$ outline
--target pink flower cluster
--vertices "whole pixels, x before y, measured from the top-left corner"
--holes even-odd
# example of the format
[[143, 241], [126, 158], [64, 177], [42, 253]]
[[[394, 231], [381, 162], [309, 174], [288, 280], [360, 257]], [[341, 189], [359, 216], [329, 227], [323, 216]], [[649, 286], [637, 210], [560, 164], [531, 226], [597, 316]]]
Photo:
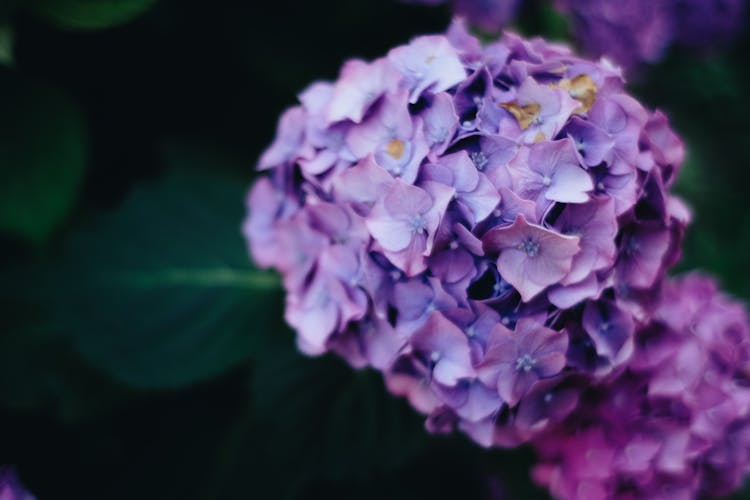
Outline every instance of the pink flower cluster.
[[548, 486], [557, 498], [592, 500], [615, 498], [677, 500], [728, 494], [738, 487], [750, 467], [750, 331], [744, 307], [720, 295], [713, 280], [699, 275], [691, 275], [665, 284], [652, 322], [637, 332], [634, 354], [626, 370], [598, 385], [579, 384], [578, 407], [567, 419], [534, 442], [542, 461], [533, 471], [537, 481]]
[[[437, 433], [458, 427], [483, 446], [512, 446], [544, 438], [563, 444], [565, 434], [553, 439], [571, 420], [599, 410], [582, 399], [583, 392], [616, 383], [647, 360], [640, 344], [663, 316], [676, 313], [658, 305], [666, 270], [677, 261], [689, 211], [668, 192], [683, 159], [683, 147], [662, 113], [648, 111], [625, 92], [619, 69], [575, 57], [567, 47], [508, 34], [485, 47], [455, 23], [446, 36], [423, 36], [373, 62], [354, 60], [345, 63], [337, 82], [316, 82], [299, 94], [300, 104], [283, 113], [275, 141], [259, 160], [259, 168], [266, 172], [250, 190], [245, 231], [256, 264], [281, 272], [286, 293], [286, 321], [296, 330], [299, 349], [312, 355], [335, 351], [355, 367], [371, 366], [382, 372], [390, 392], [407, 397], [414, 407], [427, 415], [427, 427]], [[564, 446], [542, 448], [549, 472], [538, 475], [563, 497], [578, 485], [555, 480]], [[642, 376], [651, 381], [657, 369]]]

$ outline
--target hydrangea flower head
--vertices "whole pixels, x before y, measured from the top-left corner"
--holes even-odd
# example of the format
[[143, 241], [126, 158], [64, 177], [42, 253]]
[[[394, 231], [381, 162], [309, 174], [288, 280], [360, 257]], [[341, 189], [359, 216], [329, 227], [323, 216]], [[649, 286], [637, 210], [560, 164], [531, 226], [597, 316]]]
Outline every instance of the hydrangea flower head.
[[699, 275], [689, 275], [678, 280], [667, 282], [659, 296], [652, 321], [634, 335], [635, 346], [629, 369], [602, 383], [581, 388], [580, 406], [557, 426], [533, 440], [542, 460], [533, 473], [537, 481], [548, 486], [555, 497], [565, 499], [591, 498], [688, 499], [728, 494], [740, 486], [743, 477], [750, 469], [750, 326], [744, 307], [720, 294], [713, 280]]
[[650, 321], [651, 302], [675, 256], [688, 215], [668, 192], [683, 159], [682, 145], [661, 113], [648, 111], [625, 92], [619, 69], [578, 58], [566, 47], [507, 34], [485, 47], [456, 24], [446, 34], [420, 37], [372, 62], [356, 60], [345, 64], [337, 82], [316, 82], [300, 93], [300, 104], [281, 115], [276, 138], [258, 164], [265, 173], [250, 190], [245, 233], [257, 264], [280, 271], [287, 294], [286, 319], [297, 330], [298, 346], [309, 355], [335, 351], [356, 367], [370, 366], [382, 371], [388, 388], [428, 415], [428, 428], [437, 432], [458, 427], [484, 446], [511, 446], [530, 439], [566, 417], [577, 406], [579, 380], [599, 381], [623, 369], [634, 354], [635, 330]]
[[626, 67], [631, 67], [641, 62], [653, 62], [661, 58], [672, 40], [673, 33], [672, 0], [557, 0], [556, 7], [569, 17], [576, 37], [586, 51], [595, 56], [606, 55]]
[[725, 42], [738, 32], [744, 18], [744, 0], [556, 0], [556, 7], [569, 18], [575, 35], [587, 52], [593, 55], [606, 55], [626, 67], [632, 67], [639, 63], [657, 61], [671, 44], [678, 44], [695, 49], [709, 48]]

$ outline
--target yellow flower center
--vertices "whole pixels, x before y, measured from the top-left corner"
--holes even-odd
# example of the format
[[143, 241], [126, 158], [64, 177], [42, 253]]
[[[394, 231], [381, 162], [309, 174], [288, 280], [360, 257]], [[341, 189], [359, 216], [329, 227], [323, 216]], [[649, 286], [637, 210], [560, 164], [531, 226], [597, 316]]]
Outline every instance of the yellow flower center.
[[580, 113], [589, 111], [593, 105], [595, 100], [598, 88], [594, 81], [587, 74], [582, 74], [570, 79], [562, 79], [559, 83], [559, 87], [569, 92], [570, 96], [583, 104], [574, 112]]
[[531, 126], [538, 117], [541, 110], [541, 105], [537, 103], [532, 103], [522, 106], [514, 102], [509, 103], [501, 103], [500, 106], [512, 114], [517, 120], [522, 130], [525, 130]]
[[386, 146], [385, 150], [393, 159], [398, 160], [403, 156], [405, 147], [404, 143], [398, 139], [392, 139]]

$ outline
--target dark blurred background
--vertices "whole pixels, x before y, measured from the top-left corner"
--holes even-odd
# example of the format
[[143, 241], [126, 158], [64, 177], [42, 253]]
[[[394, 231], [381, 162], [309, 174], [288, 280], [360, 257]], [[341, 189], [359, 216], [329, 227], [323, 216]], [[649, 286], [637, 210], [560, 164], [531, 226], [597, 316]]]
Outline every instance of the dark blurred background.
[[[282, 298], [270, 276], [253, 271], [239, 231], [255, 159], [273, 137], [277, 116], [311, 80], [335, 78], [343, 60], [355, 56], [374, 58], [417, 34], [442, 31], [450, 21], [448, 9], [404, 5], [392, 0], [344, 0], [251, 2], [176, 0], [0, 0], [0, 463], [15, 464], [24, 483], [39, 499], [454, 498], [547, 498], [529, 479], [530, 451], [483, 451], [461, 436], [427, 437], [421, 421], [404, 403], [385, 394], [379, 374], [353, 371], [335, 359], [306, 359], [296, 353], [292, 336], [281, 320]], [[750, 31], [744, 30], [738, 40], [707, 54], [672, 52], [661, 64], [643, 68], [633, 79], [630, 90], [650, 106], [665, 110], [688, 145], [688, 159], [677, 188], [695, 211], [681, 269], [702, 268], [718, 275], [725, 288], [743, 299], [750, 299], [750, 210], [747, 205], [750, 172]], [[527, 1], [516, 30], [565, 39], [566, 23], [545, 6]]]

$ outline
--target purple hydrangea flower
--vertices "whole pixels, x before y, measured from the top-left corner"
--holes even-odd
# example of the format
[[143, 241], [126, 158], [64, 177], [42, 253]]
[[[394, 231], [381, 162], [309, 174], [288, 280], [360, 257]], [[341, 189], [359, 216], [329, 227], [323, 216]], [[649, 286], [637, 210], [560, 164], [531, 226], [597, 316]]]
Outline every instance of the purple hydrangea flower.
[[[726, 42], [739, 32], [745, 16], [745, 0], [550, 0], [558, 12], [567, 18], [573, 36], [589, 56], [606, 56], [629, 70], [643, 63], [655, 62], [661, 59], [670, 46], [675, 44], [694, 49], [709, 49]], [[497, 33], [511, 23], [520, 11], [522, 0], [413, 0], [401, 0], [407, 3], [434, 5], [449, 3], [454, 14], [486, 32]]]
[[21, 484], [17, 476], [14, 468], [9, 466], [0, 466], [0, 500], [34, 500], [34, 496], [27, 492]]
[[573, 258], [580, 251], [578, 236], [566, 236], [538, 225], [528, 223], [523, 215], [519, 215], [512, 225], [494, 228], [487, 232], [483, 239], [485, 251], [492, 253], [499, 253], [497, 264], [498, 270], [505, 280], [518, 290], [523, 300], [527, 302], [551, 285], [559, 282], [571, 271]]
[[[625, 373], [652, 370], [655, 389], [666, 398], [695, 381], [692, 371], [680, 387], [674, 380], [691, 365], [694, 349], [686, 344], [672, 371], [653, 371], [674, 353], [675, 338], [656, 335], [662, 328], [655, 299], [662, 291], [667, 268], [675, 263], [689, 212], [669, 192], [684, 156], [681, 143], [661, 113], [649, 111], [626, 93], [620, 71], [610, 65], [578, 58], [566, 47], [507, 34], [485, 47], [456, 23], [446, 36], [423, 36], [371, 63], [357, 61], [346, 63], [337, 82], [316, 82], [300, 95], [300, 104], [282, 116], [277, 137], [258, 165], [265, 172], [250, 192], [245, 233], [257, 265], [280, 271], [287, 296], [287, 320], [296, 330], [300, 349], [311, 355], [334, 351], [358, 368], [373, 367], [383, 372], [387, 387], [427, 415], [427, 428], [438, 433], [459, 428], [483, 446], [515, 446], [554, 431], [576, 415], [585, 392]], [[644, 435], [635, 455], [608, 457], [606, 463], [642, 471], [653, 446]], [[735, 363], [732, 339], [726, 335], [706, 363]], [[707, 387], [700, 404], [721, 402], [712, 387]], [[712, 415], [723, 420], [735, 410], [721, 405]], [[707, 440], [709, 419], [696, 423]], [[639, 341], [654, 337], [647, 350]], [[591, 443], [610, 437], [596, 435]]]
[[557, 141], [540, 142], [522, 150], [525, 154], [519, 154], [509, 167], [514, 183], [515, 191], [525, 199], [536, 200], [542, 208], [546, 208], [548, 204], [543, 201], [567, 203], [583, 203], [589, 200], [588, 192], [594, 189], [592, 178], [581, 166], [581, 162], [575, 151], [572, 141], [565, 139]]
[[455, 50], [447, 39], [441, 36], [423, 36], [413, 40], [410, 44], [392, 49], [388, 55], [389, 59], [402, 76], [401, 84], [409, 90], [409, 102], [414, 104], [425, 90], [429, 89], [435, 94], [449, 89], [462, 82], [466, 76], [464, 68]]
[[631, 315], [619, 308], [611, 302], [603, 300], [598, 302], [590, 301], [583, 310], [582, 325], [592, 342], [597, 354], [610, 360], [615, 360], [619, 357], [629, 357], [633, 349], [634, 320]]
[[473, 377], [475, 372], [471, 362], [469, 342], [464, 332], [439, 312], [434, 312], [423, 326], [411, 335], [410, 344], [415, 355], [422, 360], [424, 364], [430, 367], [434, 381], [445, 386], [455, 386], [460, 380]]
[[566, 207], [555, 220], [553, 227], [561, 234], [578, 237], [580, 250], [573, 258], [570, 271], [560, 283], [564, 285], [579, 283], [597, 271], [607, 268], [617, 254], [617, 246], [614, 241], [618, 231], [618, 226], [614, 208], [614, 201], [606, 198], [600, 198], [584, 204], [571, 204]]
[[532, 77], [526, 76], [516, 90], [514, 99], [498, 103], [505, 111], [507, 115], [513, 116], [515, 120], [501, 120], [505, 115], [500, 115], [498, 127], [501, 134], [509, 138], [515, 139], [524, 144], [538, 143], [554, 138], [567, 122], [575, 110], [580, 107], [580, 102], [573, 98], [568, 91], [563, 88], [554, 88], [539, 82]]
[[631, 67], [640, 62], [652, 62], [659, 59], [670, 42], [672, 31], [669, 0], [630, 0], [625, 2], [617, 0], [557, 0], [556, 7], [570, 17], [575, 35], [588, 52], [596, 56], [606, 55], [626, 67]]
[[671, 44], [675, 43], [694, 48], [707, 48], [725, 42], [738, 32], [743, 20], [744, 0], [630, 0], [626, 2], [615, 0], [556, 0], [556, 6], [561, 12], [570, 17], [576, 37], [590, 55], [611, 57], [618, 63], [630, 69], [640, 63], [658, 61]]
[[[669, 498], [701, 498], [729, 493], [738, 487], [750, 467], [750, 393], [748, 382], [750, 362], [750, 326], [744, 307], [719, 293], [713, 280], [697, 275], [691, 275], [666, 283], [660, 295], [652, 321], [629, 338], [636, 342], [630, 368], [598, 384], [579, 387], [583, 394], [575, 411], [558, 425], [535, 437], [533, 442], [542, 460], [533, 473], [537, 482], [548, 486], [555, 497], [563, 499], [594, 498], [664, 499]], [[633, 325], [627, 315], [609, 301], [587, 307], [582, 321], [596, 342], [596, 350], [608, 356]], [[596, 325], [610, 324], [608, 332], [594, 332]]]
[[359, 60], [350, 60], [343, 67], [340, 73], [339, 78], [333, 88], [329, 101], [325, 107], [326, 111], [325, 116], [328, 124], [344, 120], [350, 120], [355, 123], [360, 123], [369, 107], [386, 92], [395, 90], [398, 76], [397, 71], [387, 59], [380, 59], [370, 63]]
[[422, 170], [423, 179], [434, 181], [455, 188], [455, 199], [462, 214], [471, 226], [487, 218], [497, 206], [500, 200], [500, 196], [495, 187], [485, 175], [473, 163], [466, 151], [460, 152], [443, 156], [437, 163], [425, 165]]
[[745, 9], [745, 4], [743, 0], [674, 0], [673, 9], [675, 20], [676, 39], [687, 46], [700, 47], [725, 41], [739, 31], [744, 19]]
[[451, 199], [455, 193], [454, 189], [443, 184], [430, 181], [424, 182], [422, 188], [396, 180], [389, 191], [376, 203], [366, 221], [367, 227], [374, 240], [393, 264], [411, 277], [426, 270], [426, 258], [431, 254], [436, 231]]
[[377, 163], [394, 176], [402, 179], [408, 183], [414, 183], [419, 166], [430, 150], [423, 134], [421, 122], [412, 118], [408, 111], [407, 102], [407, 94], [403, 92], [386, 96], [375, 111], [359, 126], [350, 128], [346, 140], [347, 145], [358, 159], [362, 159], [373, 153]]
[[500, 324], [496, 326], [488, 339], [484, 358], [478, 366], [479, 379], [486, 385], [492, 387], [497, 386], [499, 396], [510, 406], [515, 406], [538, 380], [551, 377], [560, 373], [566, 363], [567, 335], [563, 332], [557, 332], [545, 327], [534, 320], [525, 318], [518, 321], [512, 331]]

